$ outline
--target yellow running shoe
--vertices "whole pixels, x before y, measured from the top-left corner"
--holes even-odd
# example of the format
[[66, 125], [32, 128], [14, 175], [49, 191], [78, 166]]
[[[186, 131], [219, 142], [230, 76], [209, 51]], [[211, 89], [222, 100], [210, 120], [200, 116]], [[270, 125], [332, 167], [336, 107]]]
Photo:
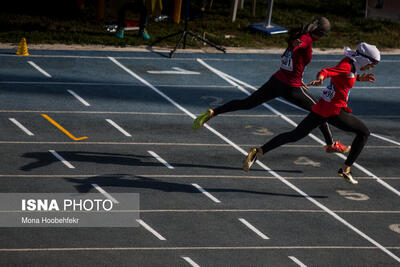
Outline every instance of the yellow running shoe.
[[351, 172], [346, 173], [346, 171], [345, 173], [341, 167], [338, 172], [338, 176], [339, 176], [343, 178], [349, 183], [352, 184], [358, 184], [358, 181], [354, 179], [351, 173]]
[[256, 160], [262, 156], [262, 152], [261, 149], [253, 148], [251, 148], [251, 149], [246, 157], [243, 162], [243, 170], [247, 172], [251, 169], [250, 168]]
[[204, 123], [211, 119], [214, 115], [214, 112], [211, 108], [200, 115], [194, 120], [193, 124], [193, 128], [194, 130], [198, 130], [201, 126], [202, 127]]

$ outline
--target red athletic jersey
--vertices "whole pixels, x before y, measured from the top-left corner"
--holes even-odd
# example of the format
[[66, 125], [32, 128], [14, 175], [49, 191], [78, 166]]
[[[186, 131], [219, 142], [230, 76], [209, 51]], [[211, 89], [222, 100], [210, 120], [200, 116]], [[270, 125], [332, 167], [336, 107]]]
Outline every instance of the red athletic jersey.
[[332, 116], [339, 114], [343, 107], [347, 112], [353, 112], [347, 106], [348, 97], [351, 89], [356, 81], [356, 74], [352, 72], [351, 58], [346, 57], [341, 60], [337, 66], [332, 68], [326, 68], [322, 70], [318, 73], [318, 77], [320, 74], [325, 78], [331, 77], [331, 81], [329, 85], [323, 89], [321, 95], [321, 99], [312, 107], [312, 111], [326, 118]]
[[309, 64], [312, 58], [312, 39], [310, 34], [302, 34], [299, 39], [303, 42], [300, 45], [293, 48], [292, 41], [281, 57], [281, 67], [274, 75], [277, 79], [286, 84], [292, 87], [300, 87], [302, 79], [305, 66]]

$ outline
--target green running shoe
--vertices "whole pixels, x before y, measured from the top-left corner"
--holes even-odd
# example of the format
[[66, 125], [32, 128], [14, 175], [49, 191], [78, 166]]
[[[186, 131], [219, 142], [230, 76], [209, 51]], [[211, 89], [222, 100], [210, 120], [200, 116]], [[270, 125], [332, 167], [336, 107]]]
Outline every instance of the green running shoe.
[[204, 123], [211, 119], [214, 115], [214, 112], [211, 108], [200, 115], [194, 120], [193, 124], [193, 128], [194, 130], [198, 130], [201, 126], [202, 127]]

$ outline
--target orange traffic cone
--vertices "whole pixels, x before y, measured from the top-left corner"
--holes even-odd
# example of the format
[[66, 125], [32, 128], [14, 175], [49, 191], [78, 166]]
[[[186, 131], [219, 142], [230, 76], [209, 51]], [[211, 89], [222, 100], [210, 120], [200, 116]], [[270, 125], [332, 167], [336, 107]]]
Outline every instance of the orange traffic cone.
[[27, 38], [23, 37], [20, 42], [19, 47], [16, 53], [17, 55], [24, 56], [29, 56], [26, 40], [26, 39]]

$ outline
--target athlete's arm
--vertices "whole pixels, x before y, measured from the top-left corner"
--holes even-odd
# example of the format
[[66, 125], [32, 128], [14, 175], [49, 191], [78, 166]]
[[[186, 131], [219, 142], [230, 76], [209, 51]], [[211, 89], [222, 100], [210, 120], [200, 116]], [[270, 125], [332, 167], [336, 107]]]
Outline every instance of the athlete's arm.
[[376, 79], [375, 80], [374, 74], [370, 73], [369, 74], [365, 73], [362, 74], [357, 76], [357, 81], [365, 81], [373, 83]]
[[351, 65], [347, 63], [343, 62], [345, 63], [341, 63], [335, 67], [329, 68], [325, 68], [320, 71], [317, 75], [317, 79], [309, 83], [309, 85], [316, 86], [322, 85], [324, 79], [331, 77], [334, 77], [340, 75], [348, 75], [351, 71]]

